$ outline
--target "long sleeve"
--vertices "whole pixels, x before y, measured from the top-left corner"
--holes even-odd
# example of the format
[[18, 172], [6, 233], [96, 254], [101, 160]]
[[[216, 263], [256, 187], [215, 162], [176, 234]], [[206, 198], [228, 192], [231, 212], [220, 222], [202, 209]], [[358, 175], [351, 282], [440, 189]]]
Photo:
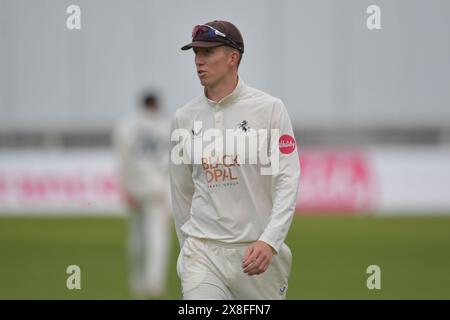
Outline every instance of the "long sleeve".
[[[194, 192], [194, 184], [192, 178], [192, 164], [175, 164], [172, 160], [170, 155], [169, 160], [169, 168], [172, 209], [176, 231], [180, 246], [182, 249], [186, 236], [180, 228], [186, 223], [190, 217], [190, 214], [192, 199]], [[177, 117], [175, 114], [171, 128], [171, 134], [177, 129], [179, 128], [177, 121]], [[176, 145], [180, 143], [180, 141], [171, 141], [171, 152], [173, 152]]]
[[115, 126], [112, 133], [112, 143], [114, 156], [119, 180], [123, 187], [125, 187], [126, 181], [126, 173], [128, 158], [130, 144], [128, 140], [127, 131], [126, 126], [123, 120], [118, 123]]
[[278, 168], [272, 175], [272, 197], [273, 205], [269, 222], [259, 240], [261, 240], [269, 244], [278, 252], [286, 237], [291, 224], [295, 209], [299, 185], [300, 171], [300, 164], [298, 152], [292, 127], [290, 119], [286, 109], [281, 100], [277, 99], [272, 116], [271, 125], [271, 129], [279, 129], [279, 133], [278, 144], [271, 144], [271, 153], [278, 155]]

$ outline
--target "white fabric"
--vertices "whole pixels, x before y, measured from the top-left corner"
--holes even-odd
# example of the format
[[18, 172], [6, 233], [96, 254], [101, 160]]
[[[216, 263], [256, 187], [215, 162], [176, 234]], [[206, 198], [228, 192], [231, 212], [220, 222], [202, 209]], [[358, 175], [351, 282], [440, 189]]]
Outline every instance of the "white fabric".
[[170, 126], [170, 120], [159, 113], [141, 110], [142, 111], [125, 118], [118, 124], [114, 130], [113, 140], [119, 168], [119, 178], [126, 191], [135, 198], [141, 199], [145, 199], [155, 194], [165, 193], [169, 190], [168, 181], [168, 168], [167, 164], [170, 145], [168, 141]]
[[162, 201], [154, 199], [148, 199], [150, 200], [142, 203], [142, 209], [135, 212], [131, 212], [129, 218], [129, 236], [128, 247], [130, 270], [130, 287], [133, 293], [137, 296], [160, 296], [166, 292], [166, 285], [170, 246], [170, 236], [171, 232], [170, 223], [170, 217], [167, 212], [168, 208]]
[[130, 208], [129, 219], [129, 236], [128, 247], [130, 270], [130, 288], [137, 297], [160, 296], [166, 291], [166, 277], [170, 248], [170, 222], [169, 203], [168, 154], [170, 146], [168, 142], [170, 121], [160, 113], [142, 110], [137, 113], [123, 119], [114, 130], [113, 140], [118, 164], [120, 181], [124, 190], [137, 206], [136, 208]]
[[[181, 248], [187, 236], [198, 238], [210, 239], [228, 243], [252, 242], [258, 240], [266, 241], [278, 252], [285, 239], [292, 220], [296, 203], [300, 172], [299, 156], [296, 148], [288, 154], [279, 153], [279, 171], [272, 176], [261, 174], [261, 165], [248, 163], [228, 168], [224, 164], [218, 165], [218, 169], [223, 171], [224, 181], [208, 182], [209, 177], [201, 164], [174, 164], [171, 160], [170, 167], [172, 206], [177, 234]], [[287, 134], [294, 137], [290, 119], [282, 101], [263, 92], [247, 86], [240, 80], [233, 92], [218, 103], [213, 102], [202, 95], [178, 110], [173, 118], [172, 129], [184, 129], [199, 134], [198, 128], [194, 128], [194, 121], [201, 121], [203, 131], [213, 128], [223, 131], [227, 129], [239, 129], [239, 124], [245, 120], [250, 128], [255, 130], [264, 129], [280, 129], [280, 135]], [[180, 142], [172, 140], [172, 150]], [[245, 159], [246, 155], [237, 154], [240, 159]], [[194, 134], [187, 138], [194, 141]], [[234, 154], [226, 161], [232, 161]], [[184, 148], [182, 153], [189, 153]], [[185, 140], [182, 145], [187, 145]]]
[[242, 271], [241, 263], [249, 243], [229, 244], [221, 242], [199, 239], [189, 237], [184, 243], [177, 262], [177, 271], [182, 281], [183, 300], [247, 300], [251, 299], [272, 300], [286, 299], [287, 287], [292, 261], [291, 251], [284, 243], [281, 247], [279, 254], [274, 256], [271, 263], [266, 271], [259, 275], [249, 276]]

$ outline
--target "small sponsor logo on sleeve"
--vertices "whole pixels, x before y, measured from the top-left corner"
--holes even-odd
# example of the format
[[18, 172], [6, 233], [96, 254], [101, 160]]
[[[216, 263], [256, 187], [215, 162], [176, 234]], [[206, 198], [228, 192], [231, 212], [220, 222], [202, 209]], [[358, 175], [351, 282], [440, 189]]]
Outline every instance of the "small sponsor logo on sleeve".
[[292, 136], [285, 134], [286, 135], [282, 135], [279, 139], [279, 149], [281, 153], [285, 154], [289, 154], [293, 152], [295, 150], [296, 146], [296, 142], [294, 138]]

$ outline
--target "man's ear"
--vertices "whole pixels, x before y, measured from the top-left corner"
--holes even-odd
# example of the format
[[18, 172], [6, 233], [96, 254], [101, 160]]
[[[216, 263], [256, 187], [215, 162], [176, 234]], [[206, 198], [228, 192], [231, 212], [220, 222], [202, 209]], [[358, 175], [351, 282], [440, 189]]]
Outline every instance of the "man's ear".
[[231, 50], [230, 57], [231, 60], [229, 61], [233, 63], [233, 66], [237, 66], [239, 61], [239, 56], [240, 58], [239, 52], [236, 50]]

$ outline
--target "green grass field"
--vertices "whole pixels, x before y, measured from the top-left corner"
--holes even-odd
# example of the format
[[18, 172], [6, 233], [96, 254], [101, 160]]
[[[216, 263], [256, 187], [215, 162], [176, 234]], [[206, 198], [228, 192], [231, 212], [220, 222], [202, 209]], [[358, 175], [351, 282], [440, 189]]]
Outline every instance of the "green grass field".
[[[345, 217], [315, 216], [297, 216], [294, 220], [287, 242], [293, 253], [293, 264], [287, 299], [450, 299], [450, 217], [411, 217], [385, 218], [366, 216]], [[126, 274], [127, 267], [125, 257], [126, 220], [119, 218], [0, 218], [0, 299], [131, 299], [127, 289]], [[169, 276], [169, 299], [180, 299], [179, 281], [175, 269], [176, 256], [179, 252], [173, 231], [173, 246]], [[67, 290], [66, 285], [66, 267], [73, 264], [81, 266], [81, 290]], [[381, 290], [369, 290], [366, 286], [366, 268], [370, 265], [378, 265], [381, 269]]]

